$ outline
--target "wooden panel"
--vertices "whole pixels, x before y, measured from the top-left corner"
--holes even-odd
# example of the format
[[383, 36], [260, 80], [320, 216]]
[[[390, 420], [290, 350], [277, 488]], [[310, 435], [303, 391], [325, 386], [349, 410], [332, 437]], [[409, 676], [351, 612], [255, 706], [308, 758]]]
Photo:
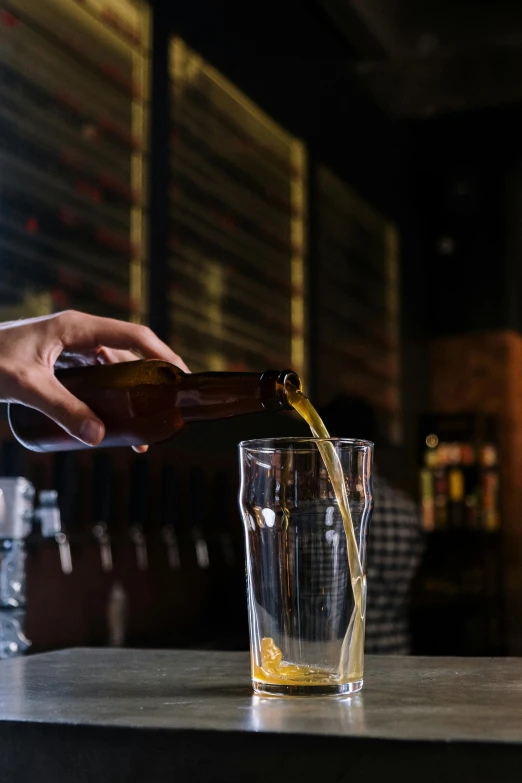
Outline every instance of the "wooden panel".
[[385, 418], [391, 442], [401, 441], [400, 390], [400, 367], [398, 237], [395, 227], [362, 200], [340, 179], [323, 166], [318, 173], [318, 206], [319, 364], [319, 397], [324, 402], [338, 394], [347, 393], [367, 399]]
[[138, 320], [142, 318], [144, 243], [143, 213], [146, 202], [145, 186], [149, 76], [148, 71], [150, 34], [148, 7], [140, 0], [4, 0], [0, 1], [0, 249], [4, 267], [0, 284], [0, 318], [43, 313], [68, 307]]
[[291, 365], [298, 373], [305, 371], [304, 296], [304, 148], [300, 142], [277, 125], [253, 103], [177, 37], [172, 40], [170, 62], [171, 88], [169, 261], [170, 265], [170, 322], [174, 344], [193, 369], [261, 369]]

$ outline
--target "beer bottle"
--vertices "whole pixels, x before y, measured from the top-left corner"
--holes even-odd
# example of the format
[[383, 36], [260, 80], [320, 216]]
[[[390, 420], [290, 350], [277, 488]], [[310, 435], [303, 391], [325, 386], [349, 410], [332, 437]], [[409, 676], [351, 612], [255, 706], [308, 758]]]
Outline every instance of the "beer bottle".
[[[262, 411], [275, 411], [291, 408], [286, 396], [286, 382], [299, 387], [300, 379], [291, 370], [258, 372], [219, 372], [185, 373], [172, 364], [157, 360], [139, 360], [120, 364], [87, 366], [57, 371], [56, 376], [64, 386], [93, 410], [105, 424], [105, 437], [97, 448], [149, 444], [167, 440], [191, 423], [225, 418]], [[36, 452], [49, 452], [90, 448], [66, 432], [48, 417], [37, 411], [19, 404], [9, 404], [9, 422], [14, 435], [22, 445]]]

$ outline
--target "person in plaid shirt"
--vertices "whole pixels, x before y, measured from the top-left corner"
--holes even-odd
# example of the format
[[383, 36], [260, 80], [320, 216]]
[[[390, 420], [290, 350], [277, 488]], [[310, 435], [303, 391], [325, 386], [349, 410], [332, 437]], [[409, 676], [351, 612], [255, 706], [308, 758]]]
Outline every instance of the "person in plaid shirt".
[[[424, 542], [420, 518], [416, 505], [406, 494], [392, 487], [374, 465], [373, 480], [374, 507], [370, 526], [367, 548], [367, 586], [366, 652], [374, 654], [407, 654], [411, 652], [409, 628], [409, 599], [412, 580], [420, 564], [424, 548]], [[331, 436], [360, 438], [375, 441], [377, 433], [376, 419], [371, 408], [364, 400], [348, 397], [337, 397], [319, 412]]]

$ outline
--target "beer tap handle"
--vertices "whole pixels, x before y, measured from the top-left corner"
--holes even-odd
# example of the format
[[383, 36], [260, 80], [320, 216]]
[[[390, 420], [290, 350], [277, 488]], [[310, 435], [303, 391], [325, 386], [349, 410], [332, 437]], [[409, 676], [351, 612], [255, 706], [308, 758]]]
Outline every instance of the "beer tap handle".
[[181, 566], [179, 551], [176, 534], [172, 525], [165, 525], [162, 530], [163, 539], [167, 549], [167, 559], [170, 570], [179, 570]]
[[203, 532], [205, 487], [203, 472], [198, 468], [191, 470], [190, 481], [190, 498], [191, 528], [196, 554], [197, 563], [200, 569], [205, 570], [210, 566], [208, 545]]
[[72, 563], [70, 543], [70, 533], [78, 527], [76, 516], [78, 512], [76, 501], [78, 480], [77, 473], [77, 454], [62, 452], [55, 455], [54, 464], [54, 484], [57, 489], [57, 505], [60, 511], [61, 523], [61, 528], [55, 537], [58, 546], [61, 566], [63, 573], [68, 574], [72, 572]]
[[113, 570], [113, 566], [112, 549], [110, 537], [107, 531], [106, 523], [100, 522], [93, 527], [93, 534], [97, 541], [100, 548], [100, 555], [102, 568], [104, 572], [108, 573]]
[[145, 535], [141, 526], [137, 524], [132, 525], [130, 534], [136, 550], [136, 562], [139, 570], [146, 571], [149, 565], [147, 547]]
[[147, 545], [144, 527], [148, 514], [147, 492], [148, 464], [145, 457], [141, 456], [133, 459], [131, 470], [130, 503], [130, 537], [134, 544], [136, 551], [136, 559], [138, 570], [147, 570], [149, 566], [148, 557]]
[[58, 545], [61, 568], [63, 573], [68, 575], [72, 573], [73, 567], [69, 541], [66, 535], [62, 529], [61, 516], [58, 500], [58, 493], [54, 490], [44, 490], [39, 493], [39, 505], [35, 512], [36, 517], [40, 523], [42, 536], [45, 538], [54, 538]]
[[162, 513], [163, 517], [162, 522], [162, 537], [167, 549], [167, 559], [170, 570], [178, 570], [180, 567], [180, 557], [175, 524], [177, 518], [179, 507], [179, 488], [178, 477], [175, 468], [170, 465], [165, 465], [163, 470], [162, 481]]
[[39, 504], [35, 513], [40, 525], [43, 538], [55, 538], [61, 531], [61, 515], [58, 503], [58, 494], [56, 490], [44, 490], [39, 492], [38, 498]]
[[113, 562], [111, 540], [108, 528], [108, 523], [111, 517], [112, 489], [112, 466], [107, 454], [97, 453], [94, 458], [93, 489], [93, 535], [98, 543], [100, 550], [101, 563], [103, 571], [110, 573], [113, 569]]
[[55, 539], [59, 548], [59, 555], [62, 572], [67, 575], [71, 574], [73, 569], [70, 545], [67, 536], [64, 532], [60, 532]]

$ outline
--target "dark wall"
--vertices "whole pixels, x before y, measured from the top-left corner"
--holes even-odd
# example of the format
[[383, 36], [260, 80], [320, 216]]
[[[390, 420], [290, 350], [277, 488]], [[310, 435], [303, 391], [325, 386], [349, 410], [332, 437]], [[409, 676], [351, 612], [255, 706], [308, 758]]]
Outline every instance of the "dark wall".
[[[386, 461], [401, 483], [413, 485], [414, 451], [409, 446], [414, 443], [417, 413], [426, 407], [427, 356], [422, 325], [423, 309], [418, 294], [423, 285], [423, 271], [419, 267], [419, 249], [411, 173], [411, 139], [407, 128], [391, 120], [355, 88], [349, 72], [354, 57], [346, 41], [316, 3], [303, 0], [268, 1], [254, 9], [249, 3], [202, 0], [180, 4], [156, 0], [158, 36], [166, 43], [169, 30], [176, 33], [282, 125], [306, 143], [313, 173], [315, 163], [324, 163], [342, 177], [364, 198], [384, 214], [398, 223], [401, 239], [405, 437], [406, 448], [387, 452]], [[310, 182], [310, 274], [314, 281], [314, 186]], [[310, 340], [312, 352], [321, 351], [321, 345], [314, 340], [313, 318], [321, 317], [315, 308], [312, 284], [309, 306], [312, 317]], [[160, 278], [156, 291], [159, 297], [164, 287]], [[156, 119], [163, 107], [157, 105]], [[165, 174], [158, 170], [159, 180]]]
[[214, 2], [203, 0], [180, 4], [157, 1], [153, 5], [160, 11], [171, 28], [287, 129], [305, 141], [315, 155], [349, 179], [359, 192], [386, 212], [395, 211], [397, 188], [401, 186], [400, 139], [391, 122], [351, 86], [348, 72], [353, 59], [349, 45], [316, 4], [305, 0], [268, 1], [256, 7], [233, 0]]
[[522, 285], [520, 255], [521, 244], [522, 172], [520, 165], [519, 139], [522, 128], [522, 111], [517, 107], [471, 112], [429, 121], [412, 127], [417, 162], [415, 186], [420, 206], [420, 227], [423, 233], [422, 256], [427, 273], [425, 278], [426, 328], [433, 336], [485, 329], [522, 329]]

